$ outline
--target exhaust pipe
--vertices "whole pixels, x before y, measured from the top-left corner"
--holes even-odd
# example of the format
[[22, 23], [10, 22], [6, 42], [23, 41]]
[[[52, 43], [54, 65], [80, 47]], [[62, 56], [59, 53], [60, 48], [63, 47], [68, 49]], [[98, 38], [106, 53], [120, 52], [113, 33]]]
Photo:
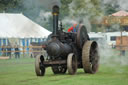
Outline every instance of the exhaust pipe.
[[58, 26], [59, 13], [59, 6], [55, 5], [55, 7], [54, 5], [52, 10], [54, 11], [52, 11], [53, 17], [53, 37], [56, 37], [57, 36]]

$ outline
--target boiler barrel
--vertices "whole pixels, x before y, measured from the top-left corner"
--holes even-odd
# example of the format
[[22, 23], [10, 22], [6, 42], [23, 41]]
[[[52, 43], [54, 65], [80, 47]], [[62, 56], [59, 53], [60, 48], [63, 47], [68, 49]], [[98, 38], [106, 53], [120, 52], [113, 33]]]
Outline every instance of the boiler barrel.
[[66, 56], [73, 51], [72, 50], [72, 49], [70, 45], [61, 43], [62, 42], [53, 42], [49, 43], [46, 49], [47, 49], [47, 52], [49, 56], [57, 57], [61, 56], [65, 57]]

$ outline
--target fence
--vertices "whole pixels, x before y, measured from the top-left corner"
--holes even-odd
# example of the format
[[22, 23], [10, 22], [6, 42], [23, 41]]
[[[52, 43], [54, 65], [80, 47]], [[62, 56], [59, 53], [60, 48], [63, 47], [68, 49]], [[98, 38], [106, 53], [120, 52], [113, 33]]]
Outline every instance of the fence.
[[[25, 54], [29, 54], [30, 57], [34, 56], [33, 57], [35, 57], [36, 55], [38, 55], [38, 54], [43, 54], [43, 55], [46, 55], [44, 54], [45, 52], [42, 46], [19, 46], [19, 47], [15, 47], [15, 46], [13, 47], [12, 46], [2, 46], [2, 47], [0, 47], [2, 50], [0, 51], [1, 52], [1, 56], [8, 56], [8, 54], [15, 54], [15, 53], [19, 53], [20, 55], [23, 54], [23, 56], [25, 56]], [[17, 50], [15, 50], [15, 48], [18, 48], [19, 50], [18, 51]], [[29, 50], [26, 49], [26, 48], [29, 48]], [[32, 55], [32, 56], [31, 55]]]
[[29, 54], [33, 52], [40, 52], [40, 50], [37, 50], [43, 48], [40, 46], [31, 46], [31, 44], [29, 43], [34, 42], [39, 43], [44, 41], [47, 39], [45, 38], [20, 38], [15, 40], [19, 43], [18, 44], [19, 46], [18, 47], [19, 51], [15, 51], [15, 48], [17, 47], [13, 46], [12, 46], [11, 42], [15, 43], [13, 42], [15, 41], [12, 41], [16, 39], [14, 39], [11, 41], [10, 43], [9, 39], [11, 38], [0, 38], [0, 56], [4, 55], [3, 54], [7, 55], [7, 53], [11, 52], [12, 54], [16, 52], [20, 52], [20, 54]]

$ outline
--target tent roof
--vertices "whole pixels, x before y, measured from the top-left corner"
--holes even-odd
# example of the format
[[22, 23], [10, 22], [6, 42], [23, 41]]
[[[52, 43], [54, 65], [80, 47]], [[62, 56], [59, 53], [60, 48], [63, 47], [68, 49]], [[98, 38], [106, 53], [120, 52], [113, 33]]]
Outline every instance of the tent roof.
[[46, 37], [52, 32], [50, 32], [44, 28], [37, 24], [32, 21], [26, 17], [22, 14], [12, 14], [4, 13], [0, 13], [0, 37], [7, 37], [22, 38], [28, 38], [32, 37], [36, 38], [43, 37], [41, 38]]
[[112, 16], [128, 16], [128, 12], [124, 11], [119, 11], [117, 12], [112, 14]]

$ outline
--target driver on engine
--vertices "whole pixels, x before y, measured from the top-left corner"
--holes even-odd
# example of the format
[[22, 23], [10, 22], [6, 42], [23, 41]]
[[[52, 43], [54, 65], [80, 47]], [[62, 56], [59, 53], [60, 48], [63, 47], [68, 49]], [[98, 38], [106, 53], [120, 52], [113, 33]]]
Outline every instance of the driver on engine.
[[68, 32], [77, 32], [77, 31], [79, 27], [82, 22], [81, 20], [79, 23], [77, 23], [75, 22], [72, 27], [71, 26], [68, 30]]

